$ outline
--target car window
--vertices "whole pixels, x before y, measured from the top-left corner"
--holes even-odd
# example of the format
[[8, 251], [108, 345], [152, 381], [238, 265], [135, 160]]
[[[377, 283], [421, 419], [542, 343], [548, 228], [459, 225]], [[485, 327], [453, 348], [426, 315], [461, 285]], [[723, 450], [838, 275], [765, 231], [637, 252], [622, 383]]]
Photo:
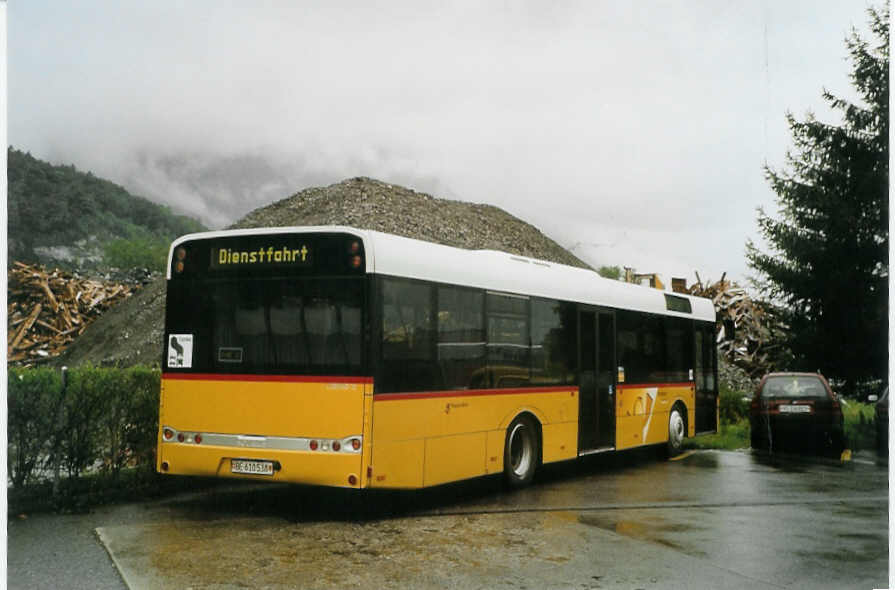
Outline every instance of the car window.
[[813, 398], [826, 396], [826, 391], [823, 384], [819, 378], [811, 376], [778, 376], [774, 377], [769, 377], [765, 383], [762, 390], [762, 396], [771, 398], [775, 397], [796, 398]]

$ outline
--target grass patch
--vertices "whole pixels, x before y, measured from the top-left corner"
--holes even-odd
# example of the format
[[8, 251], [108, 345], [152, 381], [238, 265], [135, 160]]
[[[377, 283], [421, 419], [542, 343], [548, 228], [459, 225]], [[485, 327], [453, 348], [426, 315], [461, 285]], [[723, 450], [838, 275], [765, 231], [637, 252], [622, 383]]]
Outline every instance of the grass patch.
[[750, 447], [750, 428], [748, 420], [740, 420], [733, 423], [727, 423], [721, 422], [718, 433], [701, 435], [691, 438], [684, 439], [684, 448], [689, 449], [709, 449], [732, 450]]
[[876, 445], [875, 414], [875, 408], [873, 404], [867, 404], [854, 401], [844, 401], [841, 405], [844, 418], [844, 426], [847, 443], [852, 450], [873, 449]]

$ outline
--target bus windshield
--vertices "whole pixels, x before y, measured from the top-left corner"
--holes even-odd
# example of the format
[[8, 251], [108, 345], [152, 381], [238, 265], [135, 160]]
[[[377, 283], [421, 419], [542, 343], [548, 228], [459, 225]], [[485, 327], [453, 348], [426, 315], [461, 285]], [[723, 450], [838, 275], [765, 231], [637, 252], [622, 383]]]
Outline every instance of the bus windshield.
[[[167, 370], [203, 373], [354, 375], [362, 372], [363, 279], [359, 277], [343, 278], [309, 278], [290, 277], [238, 279], [197, 278], [169, 282], [166, 323], [167, 352], [165, 361]], [[184, 343], [189, 343], [190, 358], [182, 360]]]

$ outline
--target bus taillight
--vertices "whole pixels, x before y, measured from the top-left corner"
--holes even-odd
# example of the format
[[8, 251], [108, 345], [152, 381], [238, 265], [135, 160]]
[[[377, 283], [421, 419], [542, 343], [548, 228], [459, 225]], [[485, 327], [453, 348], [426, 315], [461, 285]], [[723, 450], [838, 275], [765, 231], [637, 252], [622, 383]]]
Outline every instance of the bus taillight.
[[360, 440], [355, 438], [351, 440], [351, 445], [354, 450], [359, 450], [361, 446], [361, 444]]
[[200, 434], [196, 434], [194, 438], [195, 443], [197, 444], [201, 444], [202, 440], [202, 435]]
[[175, 272], [179, 273], [183, 272], [185, 265], [185, 259], [187, 254], [185, 248], [179, 246], [175, 252], [176, 263], [175, 261], [174, 268]]
[[315, 450], [317, 450], [318, 446], [318, 442], [316, 440], [312, 440], [311, 442], [310, 440], [309, 446], [312, 451]]
[[333, 441], [332, 446], [333, 451], [339, 451], [341, 448], [341, 443], [338, 441]]
[[171, 440], [174, 436], [174, 431], [169, 428], [164, 428], [163, 431], [163, 437], [167, 440]]

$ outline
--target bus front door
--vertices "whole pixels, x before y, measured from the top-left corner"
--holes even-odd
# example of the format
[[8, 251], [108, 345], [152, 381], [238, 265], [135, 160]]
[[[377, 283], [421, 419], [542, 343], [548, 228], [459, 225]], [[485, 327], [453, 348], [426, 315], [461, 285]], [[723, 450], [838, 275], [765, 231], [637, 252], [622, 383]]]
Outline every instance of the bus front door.
[[616, 387], [615, 330], [614, 313], [600, 312], [598, 324], [597, 377], [596, 381], [598, 396], [598, 441], [601, 448], [615, 448], [615, 393]]
[[696, 390], [695, 427], [696, 433], [711, 432], [716, 432], [718, 427], [717, 407], [717, 383], [716, 379], [717, 351], [715, 344], [714, 331], [713, 326], [697, 326], [695, 333], [695, 386]]
[[579, 443], [579, 455], [613, 448], [615, 432], [614, 404], [615, 396], [615, 345], [614, 314], [581, 309], [579, 313]]

